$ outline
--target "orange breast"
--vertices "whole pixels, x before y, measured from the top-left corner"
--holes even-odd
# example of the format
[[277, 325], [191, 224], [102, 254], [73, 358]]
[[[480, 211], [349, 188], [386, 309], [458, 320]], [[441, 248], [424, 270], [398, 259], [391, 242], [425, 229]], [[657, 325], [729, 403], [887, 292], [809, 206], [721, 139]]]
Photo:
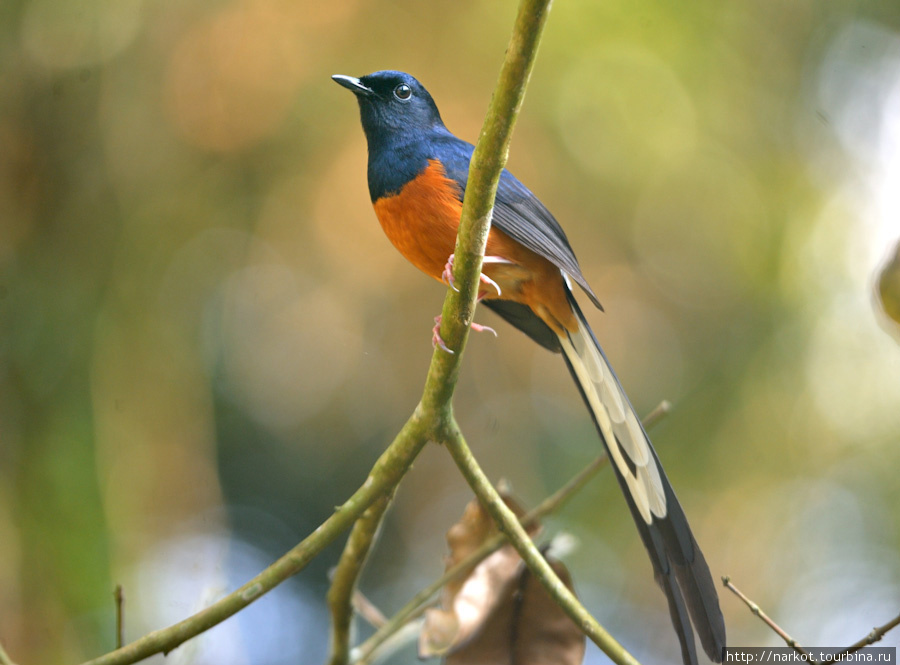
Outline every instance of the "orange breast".
[[[396, 195], [379, 199], [374, 204], [376, 215], [387, 237], [406, 259], [426, 274], [440, 281], [449, 256], [453, 253], [462, 209], [458, 185], [447, 177], [442, 165], [437, 160], [430, 160], [424, 171], [406, 185]], [[498, 229], [491, 229], [485, 255], [500, 257], [510, 262], [485, 264], [483, 271], [501, 286], [501, 298], [526, 304], [555, 331], [575, 330], [577, 322], [568, 303], [563, 279], [558, 268], [545, 258], [526, 248]], [[496, 290], [486, 286], [481, 293], [488, 298], [497, 297]]]
[[387, 237], [406, 259], [429, 276], [439, 280], [449, 256], [453, 253], [462, 208], [458, 185], [447, 177], [441, 163], [430, 159], [428, 167], [393, 196], [381, 198], [374, 202], [376, 215]]

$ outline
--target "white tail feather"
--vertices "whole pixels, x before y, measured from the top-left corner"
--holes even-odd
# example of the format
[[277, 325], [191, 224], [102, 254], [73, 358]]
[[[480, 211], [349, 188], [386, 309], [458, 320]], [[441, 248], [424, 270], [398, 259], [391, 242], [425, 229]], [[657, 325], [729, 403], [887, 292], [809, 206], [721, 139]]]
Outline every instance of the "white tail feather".
[[[653, 517], [664, 518], [667, 513], [665, 493], [656, 460], [650, 449], [650, 444], [622, 388], [594, 340], [586, 325], [580, 325], [577, 331], [559, 337], [564, 352], [573, 368], [586, 397], [607, 446], [610, 457], [623, 477], [640, 514], [647, 524], [652, 523]], [[631, 465], [625, 459], [626, 454]]]

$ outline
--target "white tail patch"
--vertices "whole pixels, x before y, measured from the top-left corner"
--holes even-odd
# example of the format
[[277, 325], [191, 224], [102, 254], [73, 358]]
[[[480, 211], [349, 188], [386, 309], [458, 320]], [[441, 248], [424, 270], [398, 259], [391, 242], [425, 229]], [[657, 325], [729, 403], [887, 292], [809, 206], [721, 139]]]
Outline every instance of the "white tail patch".
[[[610, 457], [625, 481], [631, 495], [644, 521], [651, 524], [653, 517], [664, 518], [667, 513], [665, 494], [658, 467], [650, 448], [650, 444], [639, 423], [619, 383], [585, 325], [580, 325], [576, 332], [559, 337], [564, 352], [572, 365], [609, 450]], [[631, 461], [630, 467], [625, 456]]]

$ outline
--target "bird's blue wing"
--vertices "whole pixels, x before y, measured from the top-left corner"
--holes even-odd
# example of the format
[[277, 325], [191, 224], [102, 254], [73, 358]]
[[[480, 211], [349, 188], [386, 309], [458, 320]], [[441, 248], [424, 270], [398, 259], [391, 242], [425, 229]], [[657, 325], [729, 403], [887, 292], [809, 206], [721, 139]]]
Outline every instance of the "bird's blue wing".
[[[548, 260], [563, 271], [583, 289], [597, 307], [603, 309], [599, 301], [582, 274], [579, 264], [565, 233], [555, 218], [533, 193], [505, 168], [501, 175], [492, 218], [492, 225], [526, 247]], [[458, 182], [463, 195], [466, 188], [469, 165], [474, 148], [471, 144], [456, 138], [449, 133], [434, 142], [435, 154], [441, 160], [448, 177]]]

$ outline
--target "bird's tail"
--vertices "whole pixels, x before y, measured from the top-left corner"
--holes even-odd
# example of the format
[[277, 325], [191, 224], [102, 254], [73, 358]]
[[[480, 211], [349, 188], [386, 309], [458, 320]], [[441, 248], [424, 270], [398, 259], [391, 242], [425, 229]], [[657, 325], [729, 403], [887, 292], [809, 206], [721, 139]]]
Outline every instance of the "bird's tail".
[[719, 605], [717, 593], [707, 564], [693, 536], [686, 518], [645, 431], [577, 303], [570, 293], [570, 301], [578, 320], [578, 330], [558, 336], [569, 369], [591, 413], [652, 563], [656, 579], [667, 597], [671, 618], [680, 640], [684, 664], [693, 665], [697, 660], [691, 624], [708, 656], [715, 662], [721, 662], [726, 641], [724, 621]]

